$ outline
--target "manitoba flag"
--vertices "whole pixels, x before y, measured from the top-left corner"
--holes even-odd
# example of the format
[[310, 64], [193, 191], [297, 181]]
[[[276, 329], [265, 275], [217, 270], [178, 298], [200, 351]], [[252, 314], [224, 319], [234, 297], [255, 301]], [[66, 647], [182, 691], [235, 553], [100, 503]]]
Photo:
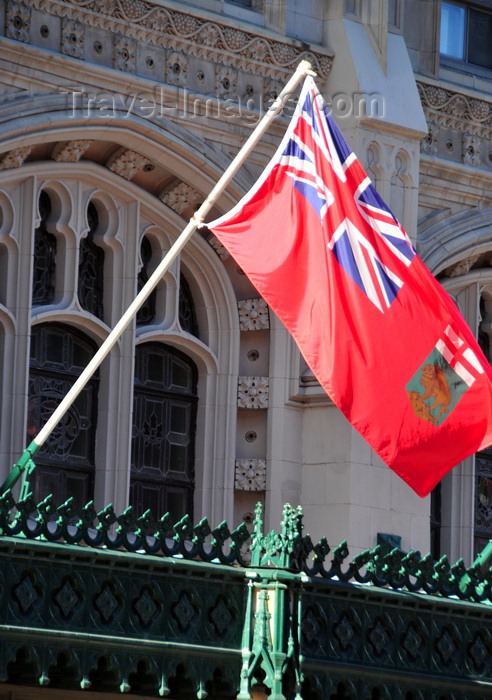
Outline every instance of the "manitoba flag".
[[226, 215], [208, 224], [295, 339], [306, 361], [329, 396], [389, 467], [399, 474], [420, 496], [425, 496], [452, 467], [469, 455], [492, 443], [492, 370], [456, 306], [418, 257], [407, 235], [381, 198], [343, 137], [310, 77], [305, 80], [297, 108], [278, 150], [251, 191]]

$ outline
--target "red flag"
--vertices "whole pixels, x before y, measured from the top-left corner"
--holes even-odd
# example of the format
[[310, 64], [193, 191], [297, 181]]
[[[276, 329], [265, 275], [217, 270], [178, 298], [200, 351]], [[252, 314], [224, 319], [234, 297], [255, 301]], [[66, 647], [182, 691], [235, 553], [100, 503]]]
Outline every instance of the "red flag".
[[280, 146], [255, 186], [229, 213], [207, 225], [228, 250], [275, 313], [293, 335], [303, 355], [323, 388], [380, 457], [421, 496], [426, 496], [441, 478], [462, 459], [492, 443], [492, 370], [457, 307], [418, 257], [405, 231], [385, 205], [337, 127], [310, 77], [306, 78], [298, 106]]

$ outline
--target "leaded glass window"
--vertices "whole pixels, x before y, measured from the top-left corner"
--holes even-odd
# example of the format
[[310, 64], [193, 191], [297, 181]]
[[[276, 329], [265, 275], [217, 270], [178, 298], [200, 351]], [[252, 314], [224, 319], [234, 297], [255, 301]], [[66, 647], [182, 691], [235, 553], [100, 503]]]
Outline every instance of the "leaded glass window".
[[[48, 439], [36, 454], [33, 484], [36, 499], [41, 500], [52, 492], [58, 504], [73, 496], [76, 508], [80, 508], [93, 498], [94, 457], [97, 408], [98, 379], [96, 374], [84, 388]], [[31, 337], [30, 368], [27, 431], [28, 444], [34, 438], [92, 358], [98, 348], [87, 337], [61, 324], [34, 326]]]
[[87, 211], [87, 216], [89, 227], [86, 237], [82, 238], [80, 244], [80, 255], [78, 279], [78, 297], [82, 308], [99, 318], [103, 319], [103, 295], [104, 273], [104, 250], [94, 242], [94, 235], [98, 227], [99, 220], [97, 210], [94, 204], [90, 201]]
[[[141, 258], [142, 266], [138, 274], [137, 287], [139, 293], [149, 278], [148, 267], [152, 257], [152, 248], [148, 237], [143, 236], [141, 246]], [[137, 312], [136, 319], [137, 326], [150, 324], [155, 320], [156, 306], [156, 290], [155, 287]]]
[[188, 357], [172, 348], [154, 342], [137, 347], [136, 351], [130, 503], [139, 515], [150, 508], [156, 518], [168, 511], [175, 522], [187, 513], [192, 516], [194, 480], [194, 450], [197, 398], [197, 371], [195, 365]]
[[34, 234], [34, 252], [33, 275], [32, 302], [33, 306], [50, 304], [54, 301], [55, 295], [55, 275], [56, 253], [57, 245], [55, 236], [47, 230], [46, 224], [51, 212], [51, 201], [49, 196], [45, 191], [41, 191], [39, 199], [39, 203], [40, 223]]

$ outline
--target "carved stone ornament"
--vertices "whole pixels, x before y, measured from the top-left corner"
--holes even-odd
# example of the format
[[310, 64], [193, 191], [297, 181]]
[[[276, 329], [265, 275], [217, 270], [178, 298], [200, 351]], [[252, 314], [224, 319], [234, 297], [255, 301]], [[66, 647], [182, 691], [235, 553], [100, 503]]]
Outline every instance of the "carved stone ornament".
[[481, 161], [480, 154], [481, 139], [477, 136], [471, 134], [466, 131], [463, 135], [463, 162], [468, 165], [479, 166]]
[[266, 461], [263, 459], [236, 459], [235, 466], [235, 489], [247, 491], [264, 491], [266, 488]]
[[84, 59], [85, 32], [85, 28], [83, 24], [75, 20], [71, 20], [64, 18], [62, 24], [61, 52], [66, 55], [79, 59]]
[[142, 171], [148, 167], [152, 167], [152, 164], [150, 160], [144, 156], [132, 150], [127, 150], [123, 149], [118, 152], [108, 160], [107, 167], [112, 171], [130, 181], [137, 173]]
[[181, 181], [165, 190], [160, 196], [161, 200], [178, 214], [182, 215], [189, 211], [194, 212], [202, 199], [202, 196], [188, 184], [182, 181]]
[[222, 261], [226, 260], [230, 257], [228, 251], [218, 239], [211, 233], [207, 238], [208, 243], [210, 244], [217, 254]]
[[238, 408], [257, 409], [263, 409], [268, 408], [269, 382], [269, 378], [265, 377], [244, 376], [238, 378]]
[[167, 82], [172, 85], [181, 86], [185, 86], [188, 75], [188, 61], [186, 55], [181, 52], [170, 52], [167, 57], [166, 66], [166, 70]]
[[215, 77], [215, 94], [224, 99], [229, 98], [236, 94], [237, 88], [238, 70], [233, 68], [222, 66], [217, 66]]
[[6, 170], [20, 167], [24, 162], [30, 153], [32, 146], [25, 146], [14, 149], [0, 156], [0, 170]]
[[438, 144], [439, 126], [435, 123], [429, 120], [428, 125], [428, 132], [427, 136], [423, 139], [422, 144], [422, 152], [431, 155], [437, 155], [438, 149]]
[[[89, 26], [104, 29], [114, 34], [132, 38], [216, 63], [231, 66], [254, 74], [283, 80], [294, 71], [301, 60], [308, 60], [321, 80], [327, 80], [333, 60], [333, 55], [323, 50], [314, 50], [301, 45], [295, 46], [288, 40], [283, 41], [240, 30], [222, 20], [211, 20], [198, 14], [194, 17], [192, 8], [184, 12], [164, 6], [163, 2], [138, 0], [31, 0], [30, 5], [49, 14], [70, 19], [76, 19]], [[28, 19], [29, 10], [21, 3], [9, 3], [21, 9]], [[24, 38], [14, 37], [24, 41], [29, 41], [24, 29]]]
[[238, 307], [240, 327], [241, 331], [249, 331], [269, 329], [269, 314], [268, 307], [264, 299], [260, 298], [256, 299], [238, 300]]
[[52, 153], [52, 158], [58, 162], [78, 162], [87, 149], [88, 149], [93, 142], [92, 140], [75, 140], [73, 141], [60, 143], [55, 146]]
[[446, 272], [446, 276], [451, 278], [467, 274], [480, 256], [478, 254], [472, 255], [460, 261], [454, 265], [447, 268]]
[[118, 35], [114, 37], [114, 67], [120, 70], [134, 73], [136, 69], [137, 43], [135, 39], [124, 37]]
[[7, 3], [6, 28], [6, 34], [8, 38], [14, 39], [23, 42], [29, 42], [31, 15], [31, 8], [23, 3], [10, 0]]

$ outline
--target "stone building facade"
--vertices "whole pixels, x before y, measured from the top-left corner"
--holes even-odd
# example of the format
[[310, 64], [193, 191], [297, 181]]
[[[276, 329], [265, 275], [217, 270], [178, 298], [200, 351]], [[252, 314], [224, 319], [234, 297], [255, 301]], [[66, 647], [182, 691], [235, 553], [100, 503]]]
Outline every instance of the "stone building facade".
[[[344, 133], [385, 200], [403, 223], [427, 265], [453, 296], [488, 353], [492, 314], [491, 222], [492, 47], [486, 42], [491, 19], [487, 2], [440, 2], [436, 0], [195, 0], [0, 0], [0, 477], [9, 470], [134, 297], [302, 59], [310, 60], [318, 83]], [[213, 522], [250, 523], [256, 502], [264, 503], [266, 526], [279, 522], [284, 503], [303, 505], [305, 531], [336, 543], [346, 538], [353, 553], [374, 545], [379, 533], [400, 536], [402, 549], [441, 552], [470, 561], [492, 531], [489, 456], [468, 459], [448, 476], [433, 497], [420, 499], [374, 455], [316, 383], [288, 334], [229, 256], [205, 230], [193, 237], [40, 453], [32, 482], [39, 499], [51, 492], [59, 499], [94, 500], [97, 508], [111, 502], [119, 513], [129, 505], [179, 518], [186, 512]], [[274, 151], [289, 119], [285, 113], [272, 126], [215, 207], [213, 215], [223, 213], [249, 189]], [[482, 50], [460, 55], [455, 39], [460, 33]]]

